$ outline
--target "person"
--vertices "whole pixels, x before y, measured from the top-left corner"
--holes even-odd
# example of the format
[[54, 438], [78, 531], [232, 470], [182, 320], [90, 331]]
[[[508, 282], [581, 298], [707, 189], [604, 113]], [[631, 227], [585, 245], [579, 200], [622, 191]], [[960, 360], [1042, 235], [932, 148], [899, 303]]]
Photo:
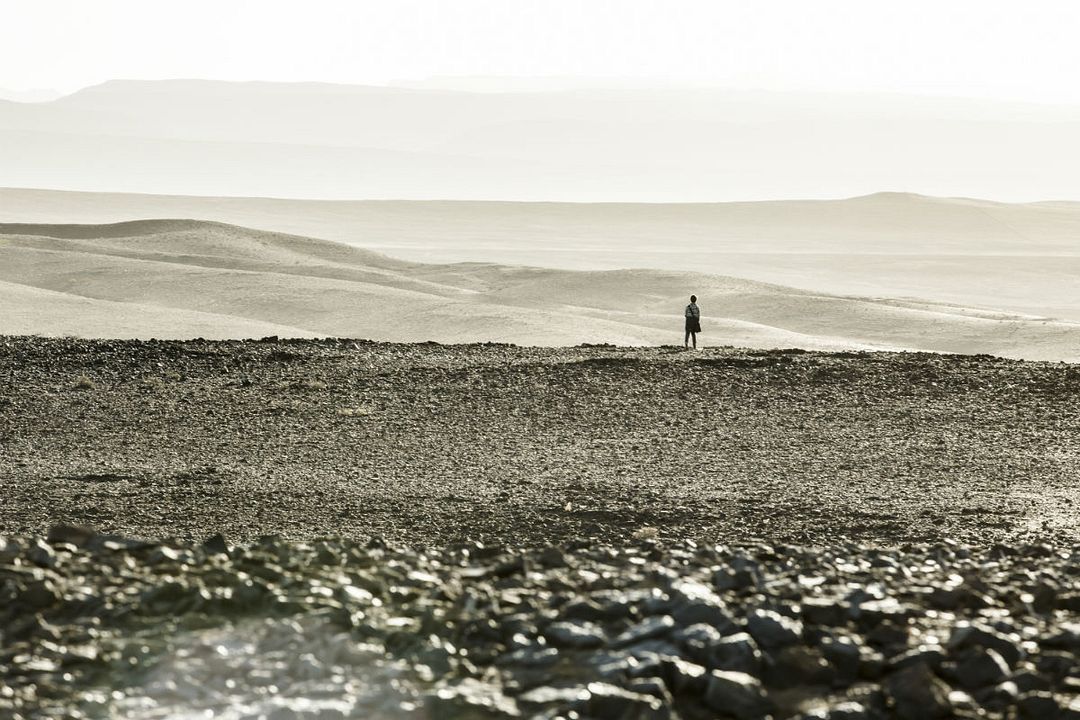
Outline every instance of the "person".
[[696, 333], [701, 332], [700, 319], [700, 310], [696, 303], [697, 299], [695, 295], [691, 295], [690, 302], [685, 309], [685, 330], [684, 347], [688, 348], [691, 338], [693, 342], [693, 348], [696, 349]]

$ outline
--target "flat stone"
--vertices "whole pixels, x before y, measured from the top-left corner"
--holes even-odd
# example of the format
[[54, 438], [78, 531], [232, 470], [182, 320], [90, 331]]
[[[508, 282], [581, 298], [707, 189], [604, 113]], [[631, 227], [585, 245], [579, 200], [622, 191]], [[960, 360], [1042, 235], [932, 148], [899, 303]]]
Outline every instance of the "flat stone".
[[1068, 622], [1059, 624], [1057, 632], [1040, 642], [1040, 646], [1050, 648], [1068, 650], [1080, 653], [1080, 622]]
[[1077, 663], [1077, 654], [1067, 651], [1042, 651], [1035, 659], [1035, 664], [1038, 672], [1047, 677], [1060, 681], [1070, 674]]
[[925, 664], [911, 666], [890, 675], [883, 684], [886, 693], [894, 705], [896, 717], [902, 720], [932, 720], [949, 717], [952, 713], [952, 705], [949, 699], [949, 686], [937, 678]]
[[648, 640], [662, 637], [670, 633], [675, 626], [675, 622], [672, 617], [665, 615], [650, 617], [620, 634], [613, 642], [613, 647], [624, 647]]
[[677, 608], [672, 614], [675, 623], [682, 627], [698, 624], [706, 624], [715, 628], [723, 634], [732, 632], [736, 626], [734, 621], [724, 606], [701, 601], [693, 601]]
[[610, 718], [614, 720], [667, 720], [670, 716], [670, 711], [659, 698], [647, 694], [634, 692], [611, 684], [595, 682], [586, 686], [590, 696], [586, 705], [588, 715], [597, 718]]
[[18, 542], [12, 539], [0, 535], [0, 563], [7, 564], [16, 558], [21, 554], [21, 548]]
[[96, 538], [97, 532], [91, 528], [87, 527], [70, 525], [55, 525], [49, 529], [46, 540], [49, 544], [53, 545], [64, 543], [80, 548], [86, 547]]
[[548, 642], [557, 647], [578, 648], [591, 648], [598, 647], [604, 644], [606, 639], [603, 629], [597, 624], [586, 621], [557, 621], [549, 625], [543, 635]]
[[763, 681], [771, 688], [788, 688], [798, 686], [830, 686], [836, 672], [823, 656], [821, 650], [800, 645], [792, 645], [770, 653], [762, 674]]
[[1080, 696], [1076, 696], [1071, 699], [1066, 706], [1060, 709], [1057, 720], [1080, 720]]
[[674, 701], [665, 681], [661, 678], [655, 676], [632, 678], [626, 685], [626, 689], [636, 693], [650, 695], [659, 699], [667, 707], [671, 707]]
[[995, 685], [984, 687], [976, 692], [975, 698], [982, 709], [994, 712], [1003, 713], [1016, 704], [1019, 694], [1017, 687], [1012, 681], [1006, 680]]
[[712, 645], [709, 651], [709, 657], [708, 668], [712, 670], [734, 671], [753, 674], [760, 672], [762, 657], [761, 653], [753, 639], [748, 633], [739, 633], [722, 638], [720, 642]]
[[1026, 693], [1034, 691], [1047, 691], [1051, 689], [1052, 685], [1049, 679], [1030, 670], [1013, 673], [1012, 678], [1021, 693]]
[[707, 623], [698, 623], [675, 630], [671, 636], [671, 640], [687, 647], [705, 648], [721, 640], [724, 635], [714, 626]]
[[797, 643], [800, 639], [803, 629], [802, 623], [798, 621], [770, 610], [756, 609], [749, 613], [747, 624], [748, 632], [761, 647], [767, 649], [773, 649]]
[[960, 652], [972, 647], [981, 647], [995, 650], [1010, 668], [1015, 666], [1024, 655], [1019, 637], [1011, 637], [981, 624], [961, 623], [954, 627], [946, 646], [950, 653]]
[[610, 604], [603, 606], [591, 600], [585, 599], [580, 599], [567, 603], [560, 612], [560, 619], [568, 621], [606, 622], [620, 619], [626, 615], [628, 609], [624, 606]]
[[202, 548], [207, 555], [229, 555], [229, 547], [225, 538], [222, 534], [218, 533], [206, 539], [202, 544]]
[[799, 716], [798, 720], [876, 720], [880, 716], [872, 712], [859, 702], [849, 701], [844, 701], [829, 707], [811, 711]]
[[567, 566], [566, 556], [562, 550], [553, 546], [548, 546], [541, 551], [538, 558], [541, 564], [549, 568], [560, 568]]
[[760, 681], [747, 673], [728, 671], [712, 670], [708, 676], [704, 698], [705, 704], [713, 711], [741, 720], [759, 720], [768, 713], [769, 704], [764, 694]]
[[925, 664], [935, 671], [939, 669], [945, 659], [945, 654], [939, 646], [933, 645], [922, 645], [892, 658], [888, 662], [889, 669], [894, 671], [903, 669], [912, 665]]
[[997, 684], [1004, 680], [1009, 674], [1009, 667], [1002, 658], [994, 649], [980, 649], [972, 652], [965, 658], [958, 661], [953, 671], [959, 684], [966, 689], [973, 690]]
[[539, 646], [528, 648], [523, 648], [501, 656], [497, 661], [499, 665], [520, 665], [524, 667], [549, 667], [557, 663], [562, 656], [555, 648], [543, 648]]
[[541, 686], [532, 689], [516, 697], [519, 706], [526, 711], [533, 712], [545, 706], [556, 705], [562, 706], [587, 701], [591, 695], [585, 687], [562, 687]]
[[852, 684], [859, 678], [861, 658], [860, 647], [848, 638], [826, 638], [819, 646], [824, 657], [835, 669], [835, 679], [838, 684], [845, 686]]
[[472, 678], [467, 678], [454, 684], [443, 685], [430, 692], [427, 697], [428, 710], [436, 718], [456, 719], [461, 718], [517, 718], [522, 716], [515, 700], [505, 696], [498, 689]]
[[700, 695], [706, 684], [707, 672], [706, 667], [672, 656], [662, 656], [663, 677], [668, 687], [674, 695], [679, 695], [685, 693]]
[[913, 613], [912, 609], [900, 602], [894, 598], [880, 598], [882, 599], [870, 600], [852, 605], [849, 611], [859, 627], [866, 629], [874, 627], [885, 621], [890, 621], [896, 624], [902, 624]]
[[804, 598], [800, 603], [800, 610], [803, 620], [814, 625], [824, 625], [834, 627], [844, 626], [849, 621], [848, 604], [842, 598], [829, 597]]
[[747, 569], [732, 570], [727, 568], [720, 568], [714, 573], [713, 580], [715, 586], [721, 591], [734, 590], [743, 590], [752, 587], [757, 584], [757, 578], [754, 573]]
[[26, 557], [32, 563], [42, 568], [53, 568], [56, 564], [56, 553], [48, 544], [44, 543], [40, 540], [36, 540], [26, 549]]
[[24, 607], [35, 611], [50, 608], [60, 601], [61, 594], [50, 580], [44, 579], [40, 580], [32, 580], [24, 584], [21, 589], [16, 588], [16, 601]]

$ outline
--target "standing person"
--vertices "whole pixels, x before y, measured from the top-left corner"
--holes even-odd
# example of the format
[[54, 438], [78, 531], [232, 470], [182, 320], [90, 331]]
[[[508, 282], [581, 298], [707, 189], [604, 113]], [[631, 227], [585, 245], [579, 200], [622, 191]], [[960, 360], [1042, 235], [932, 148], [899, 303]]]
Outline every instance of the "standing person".
[[697, 297], [693, 294], [690, 298], [690, 302], [685, 309], [685, 330], [684, 347], [689, 348], [689, 343], [692, 338], [693, 344], [693, 348], [696, 349], [696, 333], [701, 332], [700, 321], [700, 310], [696, 303]]

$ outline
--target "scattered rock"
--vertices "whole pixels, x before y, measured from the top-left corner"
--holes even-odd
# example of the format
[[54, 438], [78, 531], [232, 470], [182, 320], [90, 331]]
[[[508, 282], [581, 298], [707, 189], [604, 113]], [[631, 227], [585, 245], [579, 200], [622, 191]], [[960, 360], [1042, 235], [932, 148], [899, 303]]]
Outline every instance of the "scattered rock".
[[747, 621], [748, 632], [761, 647], [767, 650], [781, 647], [799, 642], [803, 627], [801, 622], [770, 610], [755, 609], [749, 613]]
[[[248, 703], [257, 717], [294, 713], [289, 697], [322, 703], [316, 716], [491, 718], [712, 718], [793, 718], [808, 705], [820, 707], [805, 718], [858, 719], [973, 717], [1067, 717], [1077, 693], [1076, 627], [1064, 612], [1036, 613], [1020, 588], [1030, 561], [1025, 554], [1003, 555], [955, 544], [894, 550], [755, 546], [737, 551], [688, 543], [620, 548], [585, 542], [559, 549], [560, 563], [540, 560], [546, 552], [465, 544], [443, 549], [400, 548], [386, 542], [319, 541], [305, 544], [272, 537], [232, 549], [222, 538], [203, 545], [138, 543], [58, 529], [51, 544], [32, 537], [3, 538], [0, 551], [0, 716], [77, 716], [63, 708], [94, 707], [98, 716], [137, 716], [153, 703], [158, 717]], [[928, 584], [983, 563], [992, 568], [975, 586], [996, 609], [963, 619], [929, 608]], [[834, 610], [808, 610], [795, 599], [808, 590], [862, 610], [840, 624]], [[1061, 549], [1039, 560], [1043, 576], [1066, 578], [1080, 556]], [[717, 565], [749, 573], [753, 585], [721, 591], [712, 583]], [[523, 568], [504, 574], [473, 570], [507, 565]], [[799, 619], [766, 608], [791, 608]], [[151, 682], [141, 668], [160, 668]]]
[[559, 621], [549, 625], [545, 631], [545, 637], [549, 643], [557, 647], [580, 648], [594, 648], [605, 644], [605, 637], [603, 629], [595, 623], [584, 621]]
[[625, 647], [637, 644], [649, 640], [666, 636], [676, 626], [674, 621], [670, 616], [651, 617], [621, 633], [613, 642], [613, 647]]
[[723, 638], [709, 648], [708, 667], [714, 670], [727, 670], [757, 675], [760, 671], [762, 655], [751, 636], [746, 633], [738, 633]]
[[950, 652], [959, 652], [971, 647], [980, 647], [994, 650], [1005, 662], [1010, 668], [1015, 666], [1023, 656], [1019, 637], [1011, 637], [983, 625], [964, 622], [957, 625], [952, 632], [947, 643], [947, 647]]
[[428, 709], [433, 720], [470, 720], [482, 718], [516, 718], [522, 716], [516, 702], [489, 685], [471, 678], [467, 678], [459, 682], [439, 687], [428, 695]]
[[990, 649], [981, 649], [971, 653], [966, 657], [958, 662], [952, 672], [961, 686], [969, 691], [997, 684], [1005, 679], [1009, 673], [1008, 666], [997, 651]]
[[950, 691], [948, 686], [934, 675], [926, 665], [915, 665], [903, 669], [889, 676], [884, 683], [885, 690], [893, 705], [897, 717], [901, 720], [932, 720], [949, 717], [952, 713], [952, 704], [949, 698]]
[[739, 672], [712, 670], [708, 676], [704, 700], [708, 707], [716, 712], [742, 720], [758, 720], [767, 714], [769, 706], [759, 680], [748, 674]]
[[72, 545], [79, 548], [83, 548], [89, 544], [97, 537], [97, 533], [92, 529], [87, 527], [66, 525], [57, 525], [51, 527], [46, 537], [46, 541], [51, 545], [55, 545], [63, 543]]
[[615, 720], [665, 720], [671, 716], [670, 708], [666, 707], [661, 699], [648, 694], [636, 692], [606, 683], [594, 682], [587, 686], [589, 697], [586, 711], [589, 716], [600, 718], [611, 718]]

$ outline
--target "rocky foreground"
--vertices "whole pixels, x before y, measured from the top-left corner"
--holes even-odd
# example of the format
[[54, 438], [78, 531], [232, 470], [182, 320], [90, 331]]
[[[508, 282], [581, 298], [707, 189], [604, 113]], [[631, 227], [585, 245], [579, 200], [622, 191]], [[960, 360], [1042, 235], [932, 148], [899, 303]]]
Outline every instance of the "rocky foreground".
[[0, 533], [41, 534], [60, 521], [132, 537], [198, 540], [224, 530], [237, 542], [273, 532], [295, 540], [330, 534], [436, 545], [472, 539], [499, 544], [543, 544], [592, 537], [615, 542], [642, 528], [656, 528], [661, 538], [744, 543], [751, 538], [808, 544], [917, 542], [950, 538], [973, 543], [1043, 539], [1063, 544], [1080, 540], [1080, 366], [965, 356], [711, 349], [693, 354], [670, 348], [394, 345], [355, 341], [148, 342], [0, 337]]
[[1080, 719], [1080, 547], [932, 544], [887, 551], [852, 545], [813, 549], [782, 545], [724, 546], [629, 539], [618, 547], [588, 543], [523, 551], [470, 543], [436, 551], [337, 541], [288, 542], [272, 536], [235, 548], [218, 535], [199, 545], [133, 541], [61, 525], [44, 538], [0, 538], [0, 716], [7, 718], [388, 718], [758, 719], [1009, 718], [1044, 720]]
[[576, 719], [731, 718], [1072, 720], [1080, 717], [1080, 488], [1080, 371], [1072, 365], [919, 354], [772, 351], [390, 345], [354, 341], [134, 342], [0, 337], [0, 718], [244, 719], [333, 718], [411, 719], [554, 718]]

